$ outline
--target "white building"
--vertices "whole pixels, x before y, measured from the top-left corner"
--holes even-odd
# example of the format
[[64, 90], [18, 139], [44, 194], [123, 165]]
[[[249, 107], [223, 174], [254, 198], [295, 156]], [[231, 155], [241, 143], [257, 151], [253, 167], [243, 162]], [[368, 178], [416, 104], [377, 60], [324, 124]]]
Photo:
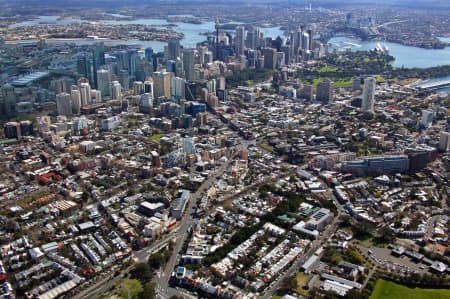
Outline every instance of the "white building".
[[171, 95], [176, 97], [185, 98], [185, 81], [183, 78], [177, 77], [172, 77], [171, 80]]
[[450, 132], [442, 132], [440, 133], [439, 150], [446, 152], [450, 147]]
[[109, 96], [109, 87], [110, 77], [110, 73], [108, 70], [102, 69], [97, 71], [97, 89], [100, 90], [103, 96]]
[[110, 85], [110, 93], [111, 99], [116, 100], [122, 100], [121, 84], [117, 81], [112, 81]]
[[82, 107], [87, 105], [91, 104], [91, 89], [89, 83], [82, 83], [81, 82], [80, 87], [81, 105]]
[[108, 131], [115, 129], [119, 126], [120, 122], [120, 117], [118, 116], [115, 116], [102, 120], [102, 128], [103, 130]]
[[72, 115], [72, 110], [71, 95], [67, 93], [61, 93], [56, 96], [57, 111], [58, 115]]
[[374, 112], [375, 91], [376, 85], [376, 79], [372, 77], [366, 77], [364, 81], [363, 97], [362, 102], [362, 111], [367, 112]]

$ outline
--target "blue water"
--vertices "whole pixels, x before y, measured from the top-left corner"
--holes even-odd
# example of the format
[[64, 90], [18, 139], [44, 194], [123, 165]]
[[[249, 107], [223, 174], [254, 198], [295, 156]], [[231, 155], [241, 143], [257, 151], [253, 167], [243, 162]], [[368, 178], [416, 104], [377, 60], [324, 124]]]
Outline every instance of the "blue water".
[[[415, 47], [405, 46], [400, 44], [387, 42], [382, 44], [389, 47], [390, 53], [395, 59], [393, 66], [411, 68], [415, 67], [422, 68], [450, 64], [450, 46], [443, 49], [424, 49]], [[210, 32], [214, 30], [214, 21], [210, 21], [200, 24], [195, 24], [179, 22], [173, 22], [178, 26], [171, 29], [183, 33], [184, 37], [181, 43], [184, 47], [195, 47], [196, 44], [205, 40], [205, 36], [199, 33]], [[378, 42], [376, 41], [361, 41], [357, 39], [345, 36], [337, 36], [328, 41], [337, 48], [350, 47], [352, 51], [363, 50], [369, 50], [375, 48]], [[44, 23], [66, 25], [73, 23], [80, 22], [79, 20], [57, 20], [59, 16], [41, 16], [35, 20], [18, 23], [9, 27], [19, 27], [37, 25]], [[162, 51], [166, 43], [155, 41], [142, 41], [130, 40], [128, 41], [108, 41], [104, 44], [111, 45], [132, 44], [141, 45], [144, 47], [152, 47], [157, 51]], [[139, 24], [156, 26], [169, 24], [165, 19], [139, 19], [131, 21], [103, 21], [104, 23], [117, 25], [124, 24]], [[283, 31], [277, 27], [261, 28], [264, 36], [275, 38], [278, 36], [283, 37]], [[95, 41], [76, 41], [77, 44], [89, 44]], [[450, 38], [440, 38], [444, 41], [450, 42]], [[53, 41], [55, 43], [62, 41]], [[52, 40], [47, 42], [52, 43]], [[356, 44], [351, 45], [346, 43]]]
[[[195, 24], [179, 22], [168, 22], [163, 19], [136, 19], [138, 20], [124, 21], [100, 21], [106, 24], [121, 25], [136, 24], [156, 26], [162, 25], [174, 24], [178, 26], [171, 28], [175, 31], [183, 33], [184, 37], [180, 43], [185, 47], [195, 47], [197, 43], [201, 42], [205, 40], [205, 36], [199, 33], [202, 33], [214, 31], [215, 22], [211, 21], [204, 22], [201, 24]], [[74, 20], [57, 20], [59, 16], [41, 16], [34, 20], [21, 22], [10, 26], [11, 28], [18, 27], [23, 27], [37, 25], [45, 25], [42, 23], [65, 25], [78, 22]], [[275, 38], [279, 35], [282, 36], [283, 32], [279, 27], [270, 27], [268, 28], [261, 28], [261, 29], [265, 36]], [[162, 51], [165, 43], [156, 41], [136, 41], [139, 44], [145, 47], [149, 46], [153, 47], [155, 51]], [[118, 44], [126, 44], [128, 41], [110, 41], [112, 42], [104, 42], [111, 45]], [[85, 44], [92, 43], [92, 41], [77, 41], [76, 44]], [[137, 43], [134, 41], [130, 41], [132, 44]]]
[[[387, 42], [380, 42], [381, 45], [386, 45], [389, 49], [389, 54], [393, 56], [395, 59], [393, 66], [398, 67], [413, 68], [415, 67], [420, 68], [424, 68], [442, 65], [446, 65], [450, 64], [450, 46], [443, 49], [425, 49], [416, 47], [406, 46], [400, 44]], [[376, 41], [363, 41], [353, 38], [345, 36], [336, 36], [329, 40], [329, 44], [333, 44], [333, 48], [344, 48], [349, 47], [352, 51], [365, 50], [363, 51], [374, 49], [378, 42]]]

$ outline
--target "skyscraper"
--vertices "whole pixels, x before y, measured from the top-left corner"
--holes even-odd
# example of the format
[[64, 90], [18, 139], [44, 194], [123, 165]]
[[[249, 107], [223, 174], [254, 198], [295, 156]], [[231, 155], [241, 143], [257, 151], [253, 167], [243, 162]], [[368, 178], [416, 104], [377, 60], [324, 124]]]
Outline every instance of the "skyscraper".
[[140, 81], [135, 81], [133, 84], [133, 94], [136, 95], [140, 95], [144, 93], [144, 83]]
[[81, 94], [79, 90], [77, 89], [72, 89], [71, 92], [71, 98], [72, 110], [74, 114], [78, 114], [80, 113], [81, 103]]
[[271, 69], [275, 69], [276, 67], [276, 50], [272, 48], [265, 48], [263, 49], [264, 63], [264, 68]]
[[235, 41], [235, 47], [236, 55], [238, 55], [239, 56], [244, 54], [245, 39], [244, 38], [244, 27], [242, 26], [238, 26], [237, 28], [236, 26]]
[[145, 57], [147, 61], [153, 63], [153, 53], [154, 53], [152, 48], [150, 47], [149, 47], [145, 49]]
[[92, 79], [91, 69], [91, 65], [87, 55], [83, 55], [77, 58], [77, 73], [82, 76], [88, 78]]
[[448, 151], [448, 150], [450, 147], [450, 132], [441, 132], [440, 135], [439, 146], [439, 150], [440, 150], [444, 152]]
[[124, 89], [124, 90], [128, 90], [129, 88], [130, 82], [130, 78], [127, 70], [122, 69], [122, 70], [119, 71], [119, 81], [121, 85]]
[[310, 37], [308, 33], [307, 32], [303, 32], [302, 36], [301, 49], [304, 50], [310, 50]]
[[168, 41], [168, 55], [167, 60], [176, 60], [179, 56], [180, 58], [180, 42], [181, 41], [172, 39]]
[[6, 84], [2, 86], [3, 110], [7, 119], [15, 116], [17, 115], [16, 100], [16, 95], [14, 91], [14, 87], [10, 84]]
[[144, 93], [150, 93], [154, 98], [154, 86], [153, 81], [145, 81], [144, 84]]
[[108, 70], [102, 69], [97, 71], [97, 90], [101, 91], [103, 97], [104, 96], [108, 96], [109, 94], [109, 87], [110, 77], [110, 73]]
[[153, 106], [153, 98], [152, 94], [148, 93], [145, 93], [140, 96], [139, 107], [139, 112], [143, 113], [147, 113], [147, 114], [151, 113]]
[[317, 87], [316, 98], [317, 101], [320, 101], [327, 105], [331, 100], [332, 102], [333, 94], [333, 82], [328, 79], [324, 81], [319, 83]]
[[80, 87], [81, 105], [82, 107], [87, 105], [91, 104], [91, 89], [89, 83], [83, 82], [81, 84], [80, 82]]
[[183, 65], [185, 73], [186, 80], [191, 81], [195, 79], [194, 67], [195, 63], [195, 49], [185, 49], [183, 52]]
[[139, 68], [140, 62], [141, 60], [138, 53], [136, 49], [132, 49], [129, 54], [129, 59], [128, 64], [129, 62], [129, 68], [128, 68], [130, 76], [131, 75], [135, 75]]
[[185, 81], [183, 78], [177, 77], [172, 77], [171, 80], [171, 95], [177, 98], [185, 98]]
[[152, 77], [153, 81], [154, 93], [154, 98], [156, 99], [163, 96], [164, 97], [170, 97], [171, 89], [171, 82], [170, 80], [171, 76], [169, 72], [154, 72]]
[[114, 100], [122, 100], [121, 85], [118, 81], [112, 81], [110, 85], [110, 91], [111, 99]]
[[374, 112], [374, 100], [376, 83], [376, 79], [373, 77], [368, 77], [364, 79], [363, 97], [362, 102], [362, 108], [361, 106], [362, 111], [367, 112]]
[[97, 86], [97, 76], [96, 78], [97, 71], [100, 67], [101, 66], [105, 64], [105, 55], [104, 44], [102, 43], [97, 43], [94, 45], [93, 54], [93, 66], [94, 80], [94, 84], [96, 88]]
[[56, 96], [57, 114], [60, 115], [72, 115], [72, 110], [71, 95], [67, 93], [61, 93]]

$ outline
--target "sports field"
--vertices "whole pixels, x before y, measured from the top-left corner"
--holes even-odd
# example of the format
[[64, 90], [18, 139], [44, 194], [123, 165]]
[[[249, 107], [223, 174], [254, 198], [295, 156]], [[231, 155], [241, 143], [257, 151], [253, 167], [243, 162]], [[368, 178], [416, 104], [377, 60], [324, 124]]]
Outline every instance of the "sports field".
[[398, 284], [388, 281], [380, 279], [376, 283], [374, 291], [371, 295], [370, 299], [446, 299], [450, 298], [450, 289], [431, 289], [411, 288]]

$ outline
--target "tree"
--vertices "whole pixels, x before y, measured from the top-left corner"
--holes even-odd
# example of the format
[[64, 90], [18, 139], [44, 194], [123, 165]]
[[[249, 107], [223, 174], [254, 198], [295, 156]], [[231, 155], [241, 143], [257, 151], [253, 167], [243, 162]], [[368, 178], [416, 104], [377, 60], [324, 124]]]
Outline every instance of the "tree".
[[149, 265], [152, 269], [157, 269], [161, 267], [165, 262], [164, 256], [159, 252], [157, 252], [149, 257], [148, 261]]
[[396, 238], [393, 232], [389, 227], [386, 226], [378, 230], [378, 235], [375, 239], [374, 237], [374, 242], [378, 244], [385, 244], [392, 243], [394, 242]]
[[282, 284], [282, 288], [288, 291], [297, 289], [298, 285], [298, 284], [295, 274], [294, 276], [288, 277], [284, 279]]
[[153, 276], [152, 272], [149, 265], [146, 263], [137, 263], [135, 267], [131, 274], [132, 277], [141, 281], [144, 283], [149, 281], [152, 280]]
[[345, 298], [350, 299], [361, 299], [366, 298], [360, 291], [355, 289], [352, 289], [348, 291], [345, 297]]
[[154, 282], [146, 282], [144, 285], [142, 294], [141, 295], [141, 299], [152, 299], [156, 298], [156, 293], [155, 289], [156, 285]]

